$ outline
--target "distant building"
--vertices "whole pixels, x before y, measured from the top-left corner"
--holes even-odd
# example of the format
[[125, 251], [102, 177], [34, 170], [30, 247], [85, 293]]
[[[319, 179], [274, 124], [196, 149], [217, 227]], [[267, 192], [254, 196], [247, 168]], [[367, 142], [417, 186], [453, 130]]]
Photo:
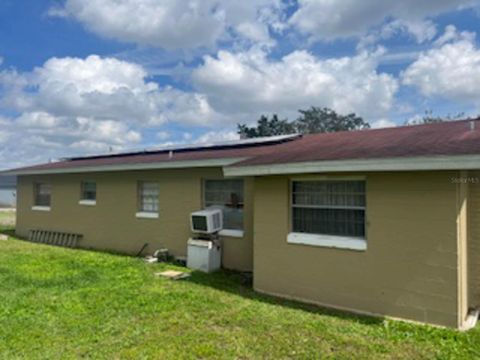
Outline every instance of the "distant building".
[[12, 207], [16, 207], [16, 176], [0, 176], [0, 208], [4, 208], [6, 207], [10, 208]]

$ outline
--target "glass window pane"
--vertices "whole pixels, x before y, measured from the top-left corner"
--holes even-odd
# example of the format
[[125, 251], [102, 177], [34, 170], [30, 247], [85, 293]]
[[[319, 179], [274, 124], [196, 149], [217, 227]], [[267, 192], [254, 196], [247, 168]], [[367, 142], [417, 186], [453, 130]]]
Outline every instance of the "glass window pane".
[[34, 189], [35, 194], [34, 198], [35, 205], [40, 206], [50, 206], [51, 204], [51, 186], [48, 184], [42, 183], [38, 183], [36, 184], [35, 185], [35, 191]]
[[294, 232], [359, 237], [365, 237], [365, 181], [296, 181], [292, 183], [292, 224]]
[[329, 181], [305, 181], [303, 182], [294, 182], [292, 187], [293, 193], [293, 205], [299, 205], [325, 207], [365, 207], [365, 181], [339, 181], [335, 182]]
[[243, 230], [243, 226], [244, 188], [243, 180], [206, 180], [204, 183], [204, 206], [208, 208], [217, 208], [222, 210], [223, 214], [224, 229]]
[[153, 212], [157, 213], [159, 210], [159, 188], [158, 183], [148, 182], [139, 182], [139, 188], [138, 192], [139, 200], [139, 211], [148, 212]]
[[364, 225], [365, 221], [364, 214], [364, 210], [332, 209], [293, 208], [293, 232], [317, 234], [358, 237], [365, 237], [365, 232]]
[[87, 181], [83, 181], [81, 185], [82, 188], [81, 197], [82, 200], [96, 200], [96, 184], [95, 182]]

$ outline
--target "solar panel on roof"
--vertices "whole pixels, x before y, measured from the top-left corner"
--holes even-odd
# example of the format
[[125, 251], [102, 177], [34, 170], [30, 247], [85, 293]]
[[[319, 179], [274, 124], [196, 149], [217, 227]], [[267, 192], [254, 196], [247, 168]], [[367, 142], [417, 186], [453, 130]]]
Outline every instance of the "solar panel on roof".
[[171, 152], [195, 151], [206, 150], [236, 148], [265, 145], [279, 143], [286, 141], [292, 140], [301, 136], [300, 134], [292, 134], [288, 135], [284, 135], [234, 140], [219, 142], [215, 142], [196, 144], [189, 144], [166, 146], [163, 147], [147, 148], [140, 150], [133, 150], [122, 152], [102, 154], [65, 158], [61, 160], [73, 161], [77, 160], [97, 158], [112, 157], [126, 156], [140, 154]]

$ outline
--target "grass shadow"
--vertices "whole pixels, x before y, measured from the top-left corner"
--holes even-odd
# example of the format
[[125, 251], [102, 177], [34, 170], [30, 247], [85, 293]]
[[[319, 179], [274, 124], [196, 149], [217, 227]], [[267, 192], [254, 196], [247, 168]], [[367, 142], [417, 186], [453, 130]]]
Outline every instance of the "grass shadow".
[[196, 271], [192, 272], [191, 277], [186, 280], [198, 285], [210, 287], [222, 291], [241, 296], [248, 299], [268, 304], [286, 307], [292, 309], [305, 311], [310, 313], [334, 317], [366, 325], [378, 325], [383, 324], [384, 318], [358, 314], [334, 309], [311, 304], [302, 303], [297, 301], [285, 299], [257, 292], [253, 289], [251, 281], [252, 277], [251, 274], [238, 272], [229, 270], [222, 270], [217, 272], [208, 274]]
[[[208, 274], [202, 272], [196, 271], [191, 272], [191, 276], [186, 281], [202, 286], [208, 287], [252, 300], [268, 304], [286, 307], [291, 309], [300, 310], [315, 314], [334, 317], [366, 325], [378, 325], [383, 323], [384, 318], [357, 314], [316, 305], [308, 304], [259, 293], [253, 290], [252, 283], [252, 274], [229, 270], [222, 270], [217, 272]], [[0, 226], [0, 233], [22, 241], [29, 241], [15, 235], [15, 227], [6, 226]], [[74, 250], [96, 251], [97, 252], [120, 256], [127, 256], [124, 254], [113, 251], [100, 251], [96, 249], [86, 249], [78, 248]], [[181, 264], [175, 263], [171, 263], [177, 267]]]
[[7, 226], [0, 226], [0, 234], [6, 235], [10, 237], [16, 237], [15, 232], [15, 228]]

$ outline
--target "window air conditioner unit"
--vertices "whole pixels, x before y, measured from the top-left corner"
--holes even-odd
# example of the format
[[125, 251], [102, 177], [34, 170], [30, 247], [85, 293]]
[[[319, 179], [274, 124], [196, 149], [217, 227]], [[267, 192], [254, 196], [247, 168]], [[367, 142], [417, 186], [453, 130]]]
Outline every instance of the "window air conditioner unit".
[[223, 226], [223, 215], [221, 209], [207, 209], [205, 210], [198, 211], [191, 213], [190, 217], [191, 223], [191, 228], [192, 232], [198, 233], [211, 234], [222, 230]]

